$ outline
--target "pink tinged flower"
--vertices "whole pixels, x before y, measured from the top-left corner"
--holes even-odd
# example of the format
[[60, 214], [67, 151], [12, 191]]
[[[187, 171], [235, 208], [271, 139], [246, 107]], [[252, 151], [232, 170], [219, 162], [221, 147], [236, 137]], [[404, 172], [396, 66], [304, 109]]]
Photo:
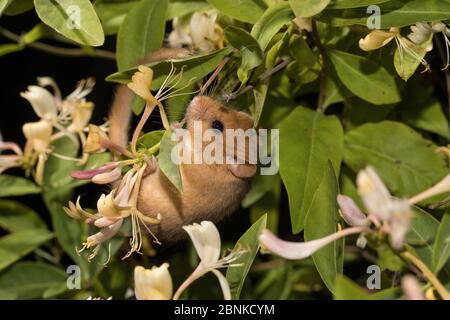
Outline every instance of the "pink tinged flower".
[[173, 285], [171, 276], [168, 269], [170, 264], [165, 263], [158, 267], [154, 266], [150, 269], [146, 269], [141, 266], [136, 266], [134, 272], [135, 294], [137, 300], [169, 300], [172, 298], [173, 290]]
[[107, 227], [101, 229], [101, 231], [95, 234], [88, 237], [85, 244], [86, 248], [88, 248], [99, 245], [100, 244], [113, 238], [121, 228], [123, 221], [123, 219], [119, 219], [113, 224]]
[[108, 173], [112, 170], [117, 168], [120, 164], [116, 162], [117, 163], [110, 163], [98, 168], [94, 169], [86, 170], [74, 171], [71, 173], [71, 177], [75, 179], [86, 180], [90, 180], [99, 174]]
[[36, 114], [42, 119], [50, 121], [55, 121], [57, 117], [58, 108], [54, 97], [49, 91], [44, 88], [37, 86], [29, 86], [26, 91], [21, 93], [21, 96], [27, 100], [32, 106]]
[[122, 207], [118, 205], [114, 198], [115, 190], [107, 195], [103, 194], [101, 196], [97, 202], [97, 207], [99, 214], [105, 217], [112, 219], [119, 219], [124, 218], [130, 215], [131, 211], [131, 207]]
[[407, 300], [425, 300], [425, 297], [422, 289], [419, 282], [414, 276], [410, 275], [404, 275], [401, 281], [401, 287], [404, 293]]
[[344, 195], [337, 195], [337, 201], [339, 206], [343, 217], [347, 224], [351, 226], [369, 226], [370, 222], [353, 200], [349, 197]]
[[0, 141], [0, 151], [7, 150], [14, 152], [16, 154], [12, 154], [0, 155], [0, 174], [4, 171], [11, 168], [20, 166], [22, 163], [23, 159], [23, 155], [22, 151], [19, 146], [15, 143], [10, 142], [6, 142]]
[[307, 258], [323, 247], [339, 239], [352, 234], [358, 234], [369, 231], [366, 227], [354, 227], [341, 230], [325, 237], [315, 240], [304, 242], [292, 242], [281, 240], [269, 230], [265, 229], [262, 233], [259, 239], [262, 246], [274, 254], [289, 260], [298, 260]]
[[112, 183], [120, 179], [122, 175], [122, 169], [120, 166], [108, 172], [102, 173], [96, 175], [92, 178], [92, 182], [98, 184], [107, 184]]

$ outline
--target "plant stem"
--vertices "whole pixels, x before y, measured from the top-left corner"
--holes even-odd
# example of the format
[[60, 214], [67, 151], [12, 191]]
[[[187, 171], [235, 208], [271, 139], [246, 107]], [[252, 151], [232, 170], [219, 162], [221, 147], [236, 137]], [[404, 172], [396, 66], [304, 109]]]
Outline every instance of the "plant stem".
[[0, 34], [9, 39], [16, 42], [24, 47], [28, 47], [45, 52], [57, 55], [71, 57], [75, 57], [90, 56], [102, 58], [111, 60], [115, 60], [116, 56], [114, 52], [99, 49], [93, 50], [94, 54], [88, 54], [84, 49], [67, 48], [59, 47], [47, 44], [40, 42], [34, 42], [26, 44], [22, 42], [22, 38], [18, 35], [4, 28], [0, 27]]
[[408, 252], [401, 253], [403, 254], [401, 255], [406, 259], [408, 260], [412, 263], [419, 269], [438, 292], [442, 298], [442, 299], [446, 300], [450, 300], [450, 294], [447, 290], [432, 272], [425, 264], [425, 263], [416, 257], [412, 254]]
[[140, 120], [133, 133], [131, 144], [131, 150], [134, 155], [137, 155], [137, 148], [136, 150], [137, 141], [144, 126], [150, 116], [152, 112], [156, 106], [155, 104], [151, 105], [146, 104], [145, 108]]

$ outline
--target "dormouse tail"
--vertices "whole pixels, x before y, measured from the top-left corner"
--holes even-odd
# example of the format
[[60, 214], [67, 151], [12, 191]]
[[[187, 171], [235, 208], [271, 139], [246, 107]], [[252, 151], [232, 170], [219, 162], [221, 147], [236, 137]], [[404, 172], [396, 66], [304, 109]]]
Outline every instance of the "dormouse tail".
[[[118, 87], [111, 108], [109, 120], [110, 124], [110, 129], [109, 136], [111, 141], [123, 147], [127, 146], [129, 138], [129, 127], [131, 119], [132, 110], [132, 106], [134, 98], [134, 94], [127, 86], [123, 85]], [[190, 50], [182, 48], [163, 48], [149, 54], [138, 63], [141, 64], [145, 64], [160, 61], [185, 58], [191, 54]]]

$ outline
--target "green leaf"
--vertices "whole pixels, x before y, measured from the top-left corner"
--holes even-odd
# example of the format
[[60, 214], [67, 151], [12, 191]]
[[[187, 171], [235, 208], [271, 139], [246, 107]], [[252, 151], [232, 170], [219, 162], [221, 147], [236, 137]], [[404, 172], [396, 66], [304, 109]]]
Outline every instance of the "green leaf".
[[280, 212], [281, 186], [281, 180], [278, 175], [274, 175], [275, 178], [274, 181], [270, 186], [270, 190], [264, 194], [264, 196], [259, 199], [251, 206], [250, 211], [250, 221], [253, 223], [260, 219], [262, 216], [267, 215], [267, 223], [266, 228], [270, 230], [275, 233], [278, 233], [278, 228]]
[[400, 94], [394, 79], [390, 73], [380, 65], [366, 58], [356, 55], [336, 50], [329, 50], [328, 54], [336, 70], [338, 76], [344, 85], [354, 94], [363, 99], [376, 105], [396, 103], [401, 100]]
[[330, 0], [289, 0], [289, 4], [290, 4], [294, 12], [297, 17], [311, 17], [318, 14], [324, 10], [328, 5], [330, 2]]
[[9, 175], [1, 174], [0, 177], [0, 197], [22, 196], [23, 195], [41, 193], [41, 188], [28, 179], [23, 178]]
[[343, 9], [350, 8], [367, 7], [371, 5], [373, 5], [387, 2], [392, 0], [333, 0], [327, 8], [328, 9]]
[[249, 228], [237, 242], [233, 250], [247, 250], [232, 264], [240, 264], [243, 266], [231, 266], [227, 268], [226, 277], [230, 286], [231, 294], [231, 298], [235, 300], [239, 299], [240, 294], [246, 278], [255, 257], [260, 247], [259, 238], [261, 232], [265, 229], [268, 216], [264, 215]]
[[268, 44], [284, 25], [288, 24], [294, 17], [292, 10], [290, 8], [289, 4], [285, 3], [279, 3], [269, 8], [265, 11], [263, 16], [256, 22], [251, 31], [251, 35], [259, 42], [260, 46], [263, 51], [267, 48]]
[[168, 0], [143, 0], [132, 8], [127, 15], [119, 30], [117, 40], [117, 59], [118, 67], [121, 71], [139, 64], [139, 60], [143, 59], [146, 54], [161, 48], [164, 39], [166, 18], [168, 7]]
[[143, 147], [147, 149], [148, 149], [156, 145], [161, 142], [162, 137], [164, 136], [165, 130], [156, 130], [151, 132], [150, 132], [143, 135], [138, 139], [138, 148]]
[[427, 53], [427, 49], [432, 43], [432, 36], [430, 39], [419, 46], [417, 46], [408, 49], [415, 54], [409, 53], [403, 48], [401, 52], [397, 46], [394, 56], [394, 65], [397, 72], [402, 79], [406, 81], [415, 73], [417, 69], [421, 64], [422, 61], [419, 59], [424, 59]]
[[288, 193], [292, 227], [294, 233], [300, 232], [304, 226], [304, 220], [311, 208], [313, 199], [322, 180], [323, 175], [327, 172], [328, 160], [331, 160], [338, 173], [343, 153], [343, 130], [339, 120], [334, 116], [326, 116], [322, 114], [299, 106], [280, 123], [280, 174]]
[[368, 292], [352, 281], [344, 276], [337, 276], [334, 289], [334, 300], [369, 300], [370, 296]]
[[345, 138], [345, 144], [344, 161], [353, 171], [357, 172], [368, 165], [373, 166], [393, 194], [404, 197], [414, 195], [427, 189], [440, 180], [448, 173], [443, 159], [435, 150], [436, 146], [431, 142], [424, 139], [412, 129], [401, 123], [390, 121], [385, 121], [378, 123], [369, 123], [348, 132]]
[[102, 24], [105, 35], [109, 35], [116, 34], [124, 21], [127, 14], [139, 1], [121, 2], [112, 2], [96, 1], [94, 4], [95, 9]]
[[402, 121], [414, 127], [437, 134], [449, 140], [450, 140], [450, 130], [449, 123], [446, 116], [443, 111], [440, 101], [433, 96], [434, 87], [424, 85], [419, 77], [413, 77], [406, 85], [402, 101], [397, 107]]
[[444, 267], [450, 257], [450, 213], [447, 211], [444, 215], [441, 222], [437, 232], [436, 237], [433, 248], [432, 260], [433, 270], [435, 274], [438, 274], [440, 270]]
[[410, 230], [406, 236], [406, 242], [413, 245], [430, 245], [436, 236], [437, 231], [439, 226], [439, 222], [430, 214], [422, 209], [418, 207], [413, 207], [413, 212], [414, 214]]
[[104, 35], [101, 23], [90, 1], [88, 0], [34, 0], [36, 11], [41, 20], [59, 33], [71, 40], [83, 45], [96, 46], [101, 46], [104, 42]]
[[[48, 290], [62, 287], [67, 291], [66, 279], [67, 281], [67, 274], [62, 270], [48, 264], [33, 262], [19, 262], [0, 275], [0, 291], [5, 292], [9, 292], [15, 296], [15, 299], [21, 299], [19, 300], [42, 298]], [[49, 298], [55, 295], [47, 295], [46, 298]], [[59, 290], [58, 294], [63, 291]]]
[[24, 205], [20, 203], [15, 201], [5, 200], [0, 200], [0, 227], [11, 232], [33, 229], [42, 229], [46, 230], [47, 228], [45, 223], [35, 211]]
[[3, 13], [11, 3], [13, 1], [11, 0], [0, 0], [0, 17]]
[[206, 0], [224, 14], [241, 21], [252, 23], [256, 23], [261, 16], [263, 15], [265, 7], [263, 2], [259, 0], [241, 0], [237, 3], [233, 1], [223, 0]]
[[[339, 193], [337, 179], [331, 162], [328, 162], [328, 168], [324, 169], [325, 173], [315, 195], [311, 205], [311, 209], [308, 213], [305, 222], [305, 234], [304, 232], [305, 241], [309, 241], [322, 238], [338, 231], [338, 224], [340, 220], [339, 210], [336, 198]], [[312, 256], [317, 269], [323, 281], [329, 290], [334, 294], [334, 287], [337, 276], [342, 274], [343, 270], [344, 248], [344, 239], [340, 239], [320, 249]]]
[[[381, 11], [380, 22], [380, 29], [387, 29], [391, 27], [405, 27], [420, 22], [428, 22], [446, 20], [450, 19], [450, 1], [446, 0], [410, 0], [408, 1], [394, 0], [393, 1], [379, 2], [379, 6]], [[318, 16], [320, 20], [334, 26], [347, 26], [356, 24], [366, 26], [369, 15], [363, 10], [357, 8], [353, 9], [336, 10], [332, 9], [323, 11], [321, 16]], [[377, 3], [373, 0], [372, 4]]]
[[0, 270], [2, 270], [15, 262], [24, 256], [28, 254], [44, 243], [53, 238], [53, 234], [43, 229], [33, 229], [29, 230], [24, 230], [15, 232], [7, 235], [0, 238]]
[[263, 53], [261, 48], [259, 44], [255, 38], [246, 31], [244, 29], [232, 26], [230, 26], [225, 29], [225, 34], [227, 39], [233, 47], [240, 51], [242, 61], [240, 66], [238, 70], [238, 77], [240, 81], [244, 84], [248, 81], [249, 77], [249, 72], [261, 64], [263, 60]]
[[9, 6], [4, 10], [4, 14], [6, 15], [10, 15], [12, 16], [24, 13], [34, 8], [34, 4], [33, 0], [5, 0], [10, 2]]
[[169, 5], [166, 19], [171, 20], [176, 17], [182, 17], [186, 15], [190, 14], [196, 11], [201, 11], [207, 7], [208, 7], [208, 3], [203, 0], [173, 0], [169, 2]]
[[[172, 60], [173, 66], [179, 70], [184, 66], [183, 78], [179, 83], [178, 88], [182, 87], [191, 81], [198, 81], [215, 69], [225, 56], [233, 50], [229, 47], [211, 53], [194, 56], [186, 59]], [[152, 83], [152, 89], [155, 90], [159, 88], [169, 73], [172, 67], [171, 61], [167, 61], [163, 62], [158, 62], [149, 64], [145, 64], [154, 70], [154, 77]], [[137, 70], [137, 68], [132, 68], [125, 71], [116, 73], [108, 76], [106, 80], [123, 84], [125, 84], [129, 82], [131, 78]]]
[[163, 136], [161, 140], [160, 151], [158, 157], [158, 161], [159, 167], [164, 174], [169, 180], [177, 189], [178, 191], [182, 192], [182, 181], [179, 166], [172, 161], [172, 152], [173, 148], [177, 145], [177, 142], [171, 141], [172, 131], [166, 131]]

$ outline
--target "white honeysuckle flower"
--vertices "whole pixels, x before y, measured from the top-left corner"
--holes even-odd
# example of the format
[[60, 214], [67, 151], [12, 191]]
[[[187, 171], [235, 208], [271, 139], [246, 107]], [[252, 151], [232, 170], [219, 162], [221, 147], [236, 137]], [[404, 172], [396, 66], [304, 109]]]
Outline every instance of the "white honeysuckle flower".
[[173, 29], [168, 38], [169, 46], [174, 48], [189, 47], [195, 50], [203, 52], [208, 52], [223, 48], [224, 46], [224, 34], [223, 30], [217, 22], [218, 12], [214, 10], [210, 10], [203, 12], [196, 12], [192, 14], [189, 23], [185, 19], [175, 18], [173, 21]]
[[189, 33], [189, 25], [184, 21], [178, 17], [175, 17], [172, 21], [172, 31], [169, 35], [167, 41], [168, 39], [169, 46], [173, 48], [192, 47], [192, 39]]
[[388, 190], [376, 172], [372, 167], [369, 166], [365, 169], [360, 171], [357, 176], [357, 189], [369, 214], [369, 219], [374, 219], [376, 223], [382, 222], [382, 231], [389, 233], [391, 244], [395, 249], [401, 249], [403, 245], [404, 239], [412, 223], [413, 214], [407, 199], [400, 199], [392, 197]]
[[168, 269], [170, 264], [164, 263], [158, 267], [154, 266], [150, 269], [146, 269], [141, 266], [136, 266], [134, 270], [135, 295], [137, 300], [168, 300], [172, 299], [173, 289], [172, 279]]
[[406, 275], [402, 277], [401, 282], [401, 287], [404, 293], [407, 300], [425, 300], [425, 297], [423, 291], [419, 282], [416, 277], [415, 277], [411, 275]]
[[[429, 23], [425, 22], [419, 22], [412, 26], [411, 27], [411, 32], [408, 36], [409, 39], [417, 45], [422, 45], [433, 37], [433, 35], [439, 33], [443, 35], [446, 50], [446, 54], [447, 58], [446, 64], [443, 69], [444, 70], [448, 68], [450, 64], [450, 29], [445, 23], [438, 21]], [[432, 42], [429, 48], [427, 48], [427, 51], [431, 51], [433, 48]]]
[[192, 241], [198, 255], [201, 261], [200, 263], [206, 268], [214, 267], [214, 266], [219, 260], [221, 252], [221, 241], [219, 232], [216, 227], [212, 222], [208, 221], [203, 221], [199, 224], [196, 223], [191, 225], [183, 226], [183, 228], [188, 234]]
[[372, 167], [368, 166], [365, 170], [362, 170], [358, 173], [356, 181], [357, 185], [357, 189], [368, 212], [383, 220], [388, 219], [390, 215], [389, 208], [389, 203], [391, 199], [391, 196], [388, 190], [376, 172]]
[[190, 32], [194, 48], [201, 51], [207, 52], [222, 48], [223, 48], [224, 36], [223, 30], [216, 22], [218, 15], [216, 12], [206, 12], [202, 13], [196, 12], [191, 16], [190, 27]]
[[415, 25], [411, 26], [411, 31], [412, 31], [408, 36], [409, 39], [417, 45], [420, 45], [429, 40], [432, 36], [435, 31], [433, 29], [428, 23], [419, 22]]
[[437, 184], [430, 188], [414, 196], [409, 199], [409, 202], [411, 205], [416, 204], [431, 197], [445, 193], [450, 192], [450, 174], [437, 183]]
[[28, 86], [27, 91], [20, 93], [21, 96], [26, 99], [30, 103], [33, 108], [35, 112], [40, 118], [48, 121], [52, 123], [57, 122], [57, 115], [58, 109], [57, 104], [53, 95], [46, 89], [42, 87], [38, 86]]
[[221, 246], [220, 234], [215, 225], [210, 221], [202, 221], [200, 224], [196, 223], [182, 227], [188, 233], [200, 259], [200, 263], [194, 271], [177, 290], [174, 296], [174, 300], [178, 299], [186, 288], [195, 281], [210, 271], [218, 278], [225, 300], [231, 299], [231, 293], [227, 280], [221, 272], [217, 270], [217, 269], [229, 266], [238, 266], [230, 264], [241, 256], [244, 250], [239, 250], [233, 251], [225, 257], [220, 258]]

